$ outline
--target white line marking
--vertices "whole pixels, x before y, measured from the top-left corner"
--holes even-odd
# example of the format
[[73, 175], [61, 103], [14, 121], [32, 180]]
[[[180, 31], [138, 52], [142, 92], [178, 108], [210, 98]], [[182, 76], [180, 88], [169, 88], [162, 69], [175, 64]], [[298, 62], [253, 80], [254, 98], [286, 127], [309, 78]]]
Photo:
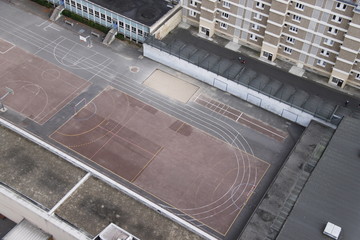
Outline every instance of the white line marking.
[[92, 173], [88, 172], [71, 190], [67, 192], [63, 198], [47, 213], [52, 214], [69, 198], [84, 182], [90, 178], [91, 174]]

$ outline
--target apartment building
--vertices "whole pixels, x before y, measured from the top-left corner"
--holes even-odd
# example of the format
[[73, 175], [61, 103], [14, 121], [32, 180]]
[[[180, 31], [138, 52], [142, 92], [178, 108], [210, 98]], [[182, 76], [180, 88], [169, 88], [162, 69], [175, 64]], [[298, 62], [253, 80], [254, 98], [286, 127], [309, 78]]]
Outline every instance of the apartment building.
[[183, 21], [199, 28], [199, 33], [211, 38], [215, 34], [240, 44], [245, 44], [259, 51], [261, 57], [273, 62], [276, 58], [286, 59], [299, 65], [304, 66], [320, 72], [329, 77], [329, 83], [342, 88], [347, 84], [356, 86], [360, 86], [360, 57], [359, 53], [360, 43], [360, 0], [348, 0], [344, 1], [338, 0], [269, 0], [183, 0]]

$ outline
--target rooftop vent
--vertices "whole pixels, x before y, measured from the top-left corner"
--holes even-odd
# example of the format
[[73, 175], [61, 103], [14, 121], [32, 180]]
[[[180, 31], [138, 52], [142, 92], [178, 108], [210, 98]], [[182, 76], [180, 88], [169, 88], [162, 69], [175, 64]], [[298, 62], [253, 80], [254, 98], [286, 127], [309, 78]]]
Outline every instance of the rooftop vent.
[[116, 225], [112, 223], [110, 223], [105, 229], [94, 238], [94, 240], [140, 240], [126, 231]]
[[324, 234], [336, 240], [339, 238], [341, 231], [341, 227], [338, 226], [332, 223], [328, 222], [323, 232], [323, 234]]

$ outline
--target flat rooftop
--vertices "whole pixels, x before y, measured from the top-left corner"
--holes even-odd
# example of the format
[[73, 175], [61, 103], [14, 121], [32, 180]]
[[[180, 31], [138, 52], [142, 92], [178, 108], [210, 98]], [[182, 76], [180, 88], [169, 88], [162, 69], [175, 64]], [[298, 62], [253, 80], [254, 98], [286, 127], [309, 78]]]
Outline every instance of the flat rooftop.
[[[61, 218], [94, 237], [112, 222], [126, 231], [141, 239], [164, 239], [180, 240], [187, 239], [198, 240], [202, 238], [123, 193], [119, 190], [96, 178], [90, 177], [58, 208], [55, 213]], [[46, 211], [53, 207], [88, 173], [34, 143], [3, 127], [0, 127], [0, 183], [12, 189]]]
[[91, 2], [115, 12], [150, 27], [152, 25], [167, 13], [171, 9], [171, 5], [168, 1], [162, 0], [91, 0]]
[[327, 223], [330, 222], [341, 227], [343, 236], [349, 240], [354, 240], [359, 239], [360, 231], [359, 225], [360, 223], [360, 183], [359, 179], [360, 165], [360, 150], [359, 146], [360, 126], [360, 120], [352, 118], [346, 117], [341, 121], [339, 126], [300, 195], [294, 207], [280, 233], [277, 240], [284, 240], [323, 239], [327, 238], [322, 233]]
[[44, 209], [51, 209], [86, 173], [80, 169], [65, 161], [59, 157], [45, 150], [41, 147], [0, 126], [0, 182], [27, 197], [36, 203]]

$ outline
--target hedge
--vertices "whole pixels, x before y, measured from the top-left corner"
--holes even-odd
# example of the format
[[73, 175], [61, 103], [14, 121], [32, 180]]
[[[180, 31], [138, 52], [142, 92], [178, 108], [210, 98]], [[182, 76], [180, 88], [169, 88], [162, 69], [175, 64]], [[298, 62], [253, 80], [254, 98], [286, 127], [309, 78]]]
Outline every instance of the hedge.
[[37, 3], [48, 8], [53, 8], [54, 5], [51, 3], [45, 0], [30, 0]]
[[81, 16], [69, 11], [70, 10], [63, 10], [62, 15], [63, 15], [72, 19], [78, 22], [84, 23], [85, 24], [100, 31], [104, 33], [106, 33], [111, 29], [100, 24], [87, 19]]

